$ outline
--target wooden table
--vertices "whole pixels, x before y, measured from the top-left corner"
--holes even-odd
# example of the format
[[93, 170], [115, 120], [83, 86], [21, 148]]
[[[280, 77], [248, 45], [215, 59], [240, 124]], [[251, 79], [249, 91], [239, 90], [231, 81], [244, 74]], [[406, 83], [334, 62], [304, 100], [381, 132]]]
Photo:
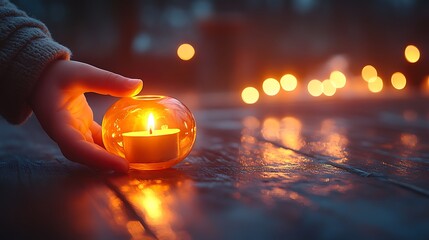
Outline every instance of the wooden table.
[[429, 239], [429, 107], [429, 99], [416, 97], [404, 99], [381, 99], [309, 102], [270, 106], [259, 105], [253, 108], [230, 108], [194, 109], [198, 127], [197, 143], [189, 157], [174, 168], [162, 171], [132, 171], [127, 175], [102, 174], [65, 159], [55, 144], [43, 132], [35, 119], [31, 119], [24, 126], [14, 127], [0, 120], [0, 239], [130, 239], [304, 239]]

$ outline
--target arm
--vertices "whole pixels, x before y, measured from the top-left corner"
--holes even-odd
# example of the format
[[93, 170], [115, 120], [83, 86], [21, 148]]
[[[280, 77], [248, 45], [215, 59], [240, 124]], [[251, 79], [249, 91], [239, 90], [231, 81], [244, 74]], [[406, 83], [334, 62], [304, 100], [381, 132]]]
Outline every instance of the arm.
[[100, 169], [114, 170], [120, 172], [128, 172], [128, 162], [124, 159], [109, 153], [104, 149], [101, 139], [101, 128], [99, 124], [93, 121], [93, 113], [84, 96], [84, 92], [93, 92], [120, 97], [136, 95], [142, 88], [143, 84], [140, 79], [131, 79], [82, 63], [70, 60], [70, 51], [66, 48], [53, 41], [45, 25], [38, 21], [29, 17], [7, 1], [0, 0], [0, 112], [10, 123], [21, 123], [29, 116], [32, 110], [46, 132], [59, 146], [64, 156], [70, 160]]
[[52, 39], [48, 30], [44, 24], [37, 20], [29, 17], [22, 11], [18, 9], [8, 1], [0, 0], [0, 103], [0, 114], [4, 116], [9, 122], [16, 124], [25, 121], [31, 113], [31, 109], [28, 103], [28, 99], [36, 83], [42, 74], [43, 70], [54, 61], [59, 60], [69, 60], [71, 51], [57, 43]]

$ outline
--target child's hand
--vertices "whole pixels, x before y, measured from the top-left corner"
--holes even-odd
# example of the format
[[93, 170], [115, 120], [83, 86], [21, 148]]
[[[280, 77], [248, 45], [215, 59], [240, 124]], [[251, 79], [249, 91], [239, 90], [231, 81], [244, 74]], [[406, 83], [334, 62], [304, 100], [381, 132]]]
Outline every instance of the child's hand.
[[93, 121], [93, 113], [87, 102], [83, 93], [88, 92], [93, 92], [120, 97], [137, 95], [142, 88], [143, 84], [141, 80], [137, 79], [131, 79], [79, 62], [62, 60], [53, 63], [45, 72], [35, 87], [34, 92], [30, 99], [30, 103], [35, 114], [46, 132], [53, 140], [57, 142], [64, 156], [70, 160], [101, 169], [107, 169], [122, 172], [128, 172], [128, 162], [124, 159], [109, 153], [102, 146], [101, 129], [100, 125]]

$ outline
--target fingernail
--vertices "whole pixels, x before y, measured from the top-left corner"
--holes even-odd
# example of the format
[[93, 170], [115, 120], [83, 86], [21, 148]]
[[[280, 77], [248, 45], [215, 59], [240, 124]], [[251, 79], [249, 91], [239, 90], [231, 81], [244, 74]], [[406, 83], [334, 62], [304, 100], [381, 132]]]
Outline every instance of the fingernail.
[[132, 96], [136, 95], [142, 90], [143, 86], [143, 81], [139, 79], [131, 79], [128, 81], [133, 83], [131, 85], [131, 83], [128, 85], [133, 86], [129, 88], [134, 89], [135, 89], [132, 95]]
[[127, 85], [131, 88], [136, 88], [138, 84], [142, 84], [142, 80], [140, 79], [127, 79]]

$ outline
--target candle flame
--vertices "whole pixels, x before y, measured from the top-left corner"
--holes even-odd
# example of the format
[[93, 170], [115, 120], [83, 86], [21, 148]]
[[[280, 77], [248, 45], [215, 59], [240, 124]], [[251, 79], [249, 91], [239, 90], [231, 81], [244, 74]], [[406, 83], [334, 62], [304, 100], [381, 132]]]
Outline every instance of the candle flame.
[[148, 119], [148, 130], [151, 135], [155, 127], [155, 122], [154, 117], [152, 113], [150, 113]]

